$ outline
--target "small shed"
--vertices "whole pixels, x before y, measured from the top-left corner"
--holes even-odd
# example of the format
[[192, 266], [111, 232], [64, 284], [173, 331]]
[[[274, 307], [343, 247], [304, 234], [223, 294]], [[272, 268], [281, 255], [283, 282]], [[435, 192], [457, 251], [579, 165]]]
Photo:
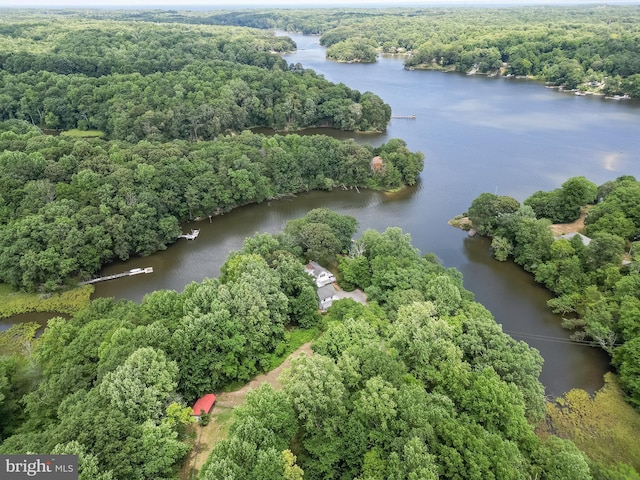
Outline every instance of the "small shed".
[[207, 414], [211, 411], [216, 400], [216, 394], [207, 394], [197, 400], [193, 407], [193, 411], [192, 415], [198, 418], [203, 412]]

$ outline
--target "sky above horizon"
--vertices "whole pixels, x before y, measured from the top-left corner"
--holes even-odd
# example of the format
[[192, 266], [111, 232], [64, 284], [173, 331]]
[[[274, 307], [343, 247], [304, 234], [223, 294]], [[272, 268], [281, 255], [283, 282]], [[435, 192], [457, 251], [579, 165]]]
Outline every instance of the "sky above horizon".
[[504, 5], [545, 4], [611, 3], [637, 3], [637, 1], [613, 0], [553, 0], [239, 0], [235, 1], [225, 0], [189, 0], [181, 2], [180, 0], [40, 0], [2, 0], [0, 7], [25, 8], [118, 8], [137, 9], [144, 8], [209, 9], [253, 7], [273, 8], [280, 7], [297, 7], [301, 8], [315, 6], [378, 6], [437, 5], [454, 4], [459, 5], [496, 4]]

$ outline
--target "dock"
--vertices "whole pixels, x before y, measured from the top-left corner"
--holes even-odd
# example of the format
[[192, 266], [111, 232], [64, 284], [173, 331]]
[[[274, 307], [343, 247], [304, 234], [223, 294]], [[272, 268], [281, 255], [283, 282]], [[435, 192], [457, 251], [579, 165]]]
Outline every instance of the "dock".
[[200, 232], [199, 228], [194, 230], [192, 230], [190, 234], [184, 234], [179, 236], [178, 238], [185, 238], [188, 240], [193, 240], [197, 238]]
[[395, 115], [390, 118], [394, 119], [416, 119], [416, 115]]
[[137, 275], [142, 274], [146, 274], [153, 273], [153, 267], [147, 267], [145, 268], [135, 268], [125, 272], [117, 274], [100, 277], [79, 283], [80, 286], [84, 285], [93, 284], [105, 281]]
[[617, 100], [626, 100], [631, 98], [630, 96], [625, 94], [625, 95], [620, 96], [622, 95], [607, 96], [603, 97], [606, 99]]

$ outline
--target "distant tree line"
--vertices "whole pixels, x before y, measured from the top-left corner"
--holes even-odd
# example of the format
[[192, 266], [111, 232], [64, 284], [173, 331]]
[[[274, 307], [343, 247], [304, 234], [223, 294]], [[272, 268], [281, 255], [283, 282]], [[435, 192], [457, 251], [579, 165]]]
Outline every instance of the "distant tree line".
[[[427, 68], [450, 69], [465, 72], [475, 67], [480, 72], [496, 71], [506, 64], [503, 73], [524, 76], [531, 76], [571, 89], [578, 87], [588, 90], [601, 90], [608, 94], [625, 94], [640, 98], [640, 58], [637, 47], [640, 36], [640, 7], [633, 5], [608, 6], [537, 6], [510, 8], [412, 8], [376, 9], [253, 10], [234, 12], [143, 12], [138, 17], [155, 21], [237, 25], [322, 35], [321, 44], [328, 46], [327, 55], [337, 60], [371, 62], [375, 61], [374, 51], [385, 53], [411, 53], [405, 62], [405, 68]], [[130, 15], [119, 13], [118, 18], [132, 19]]]
[[[576, 330], [572, 337], [578, 340], [591, 340], [611, 355], [631, 404], [640, 409], [640, 359], [637, 354], [640, 343], [640, 267], [636, 250], [640, 240], [640, 182], [630, 176], [623, 176], [598, 187], [583, 177], [575, 177], [568, 180], [558, 189], [548, 192], [538, 191], [525, 200], [523, 205], [513, 198], [484, 193], [474, 200], [469, 208], [469, 218], [480, 233], [491, 236], [495, 257], [500, 260], [511, 258], [526, 270], [534, 274], [536, 279], [557, 296], [548, 302], [553, 310], [566, 316], [563, 326]], [[570, 239], [555, 238], [550, 228], [552, 222], [573, 222], [586, 207], [587, 211], [584, 233], [589, 240], [584, 240], [577, 235]]]
[[168, 141], [175, 139], [210, 140], [223, 133], [256, 127], [290, 130], [315, 126], [328, 126], [345, 130], [383, 131], [390, 120], [390, 107], [371, 92], [360, 93], [343, 85], [334, 85], [312, 71], [288, 63], [273, 53], [295, 49], [292, 40], [246, 29], [238, 31], [220, 27], [199, 27], [102, 22], [86, 23], [66, 20], [3, 22], [0, 38], [0, 120], [22, 119], [42, 128], [61, 130], [77, 128], [101, 130], [111, 138], [132, 141], [147, 139]]
[[286, 61], [274, 53], [294, 52], [296, 45], [289, 37], [277, 36], [258, 30], [173, 24], [92, 21], [86, 18], [82, 21], [73, 21], [67, 16], [55, 19], [35, 16], [22, 19], [9, 11], [5, 18], [13, 21], [5, 21], [0, 28], [0, 37], [3, 41], [0, 51], [0, 69], [13, 74], [25, 73], [29, 71], [47, 71], [64, 75], [79, 74], [94, 77], [116, 74], [138, 73], [144, 75], [160, 72], [178, 71], [193, 63], [219, 60], [271, 69], [277, 64], [282, 70], [287, 68]]

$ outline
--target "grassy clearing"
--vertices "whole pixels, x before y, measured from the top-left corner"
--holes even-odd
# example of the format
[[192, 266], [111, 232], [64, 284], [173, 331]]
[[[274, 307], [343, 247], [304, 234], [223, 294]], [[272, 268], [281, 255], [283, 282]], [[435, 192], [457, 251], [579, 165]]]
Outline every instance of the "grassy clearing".
[[573, 222], [564, 224], [555, 224], [551, 225], [551, 229], [554, 236], [559, 236], [568, 233], [575, 232], [584, 233], [585, 227], [584, 222], [589, 211], [593, 206], [582, 206], [581, 209], [581, 213], [579, 218]]
[[189, 427], [190, 432], [195, 438], [194, 446], [185, 461], [179, 473], [180, 480], [189, 480], [197, 478], [199, 472], [207, 461], [210, 452], [215, 445], [228, 437], [229, 429], [233, 421], [233, 409], [229, 407], [223, 407], [217, 406], [212, 410], [210, 423], [204, 427], [197, 423]]
[[[317, 338], [321, 333], [318, 327], [308, 329], [295, 328], [285, 332], [285, 338], [270, 357], [267, 371], [271, 371], [281, 365], [286, 359], [290, 355], [303, 345]], [[243, 387], [247, 383], [242, 381], [236, 381], [228, 384], [221, 389], [222, 392], [233, 392]]]
[[101, 131], [97, 130], [85, 130], [73, 129], [67, 131], [61, 132], [61, 136], [67, 136], [79, 138], [87, 138], [104, 137], [105, 133]]
[[551, 434], [570, 439], [593, 460], [608, 466], [613, 466], [621, 462], [631, 466], [640, 472], [640, 443], [636, 434], [640, 429], [640, 414], [624, 401], [624, 395], [614, 374], [606, 373], [604, 387], [595, 394], [593, 398], [584, 390], [572, 390], [554, 402], [547, 404], [547, 424], [539, 426], [538, 432], [542, 437]]
[[53, 294], [41, 294], [18, 292], [14, 291], [11, 287], [5, 284], [0, 284], [0, 318], [8, 317], [19, 314], [33, 312], [53, 312], [71, 314], [75, 313], [87, 306], [90, 302], [90, 297], [94, 290], [93, 286], [88, 285], [72, 289], [61, 293]]
[[285, 334], [285, 339], [271, 356], [269, 370], [273, 370], [284, 362], [286, 358], [304, 344], [317, 338], [321, 334], [320, 330], [317, 328], [305, 329], [296, 328], [288, 331]]

